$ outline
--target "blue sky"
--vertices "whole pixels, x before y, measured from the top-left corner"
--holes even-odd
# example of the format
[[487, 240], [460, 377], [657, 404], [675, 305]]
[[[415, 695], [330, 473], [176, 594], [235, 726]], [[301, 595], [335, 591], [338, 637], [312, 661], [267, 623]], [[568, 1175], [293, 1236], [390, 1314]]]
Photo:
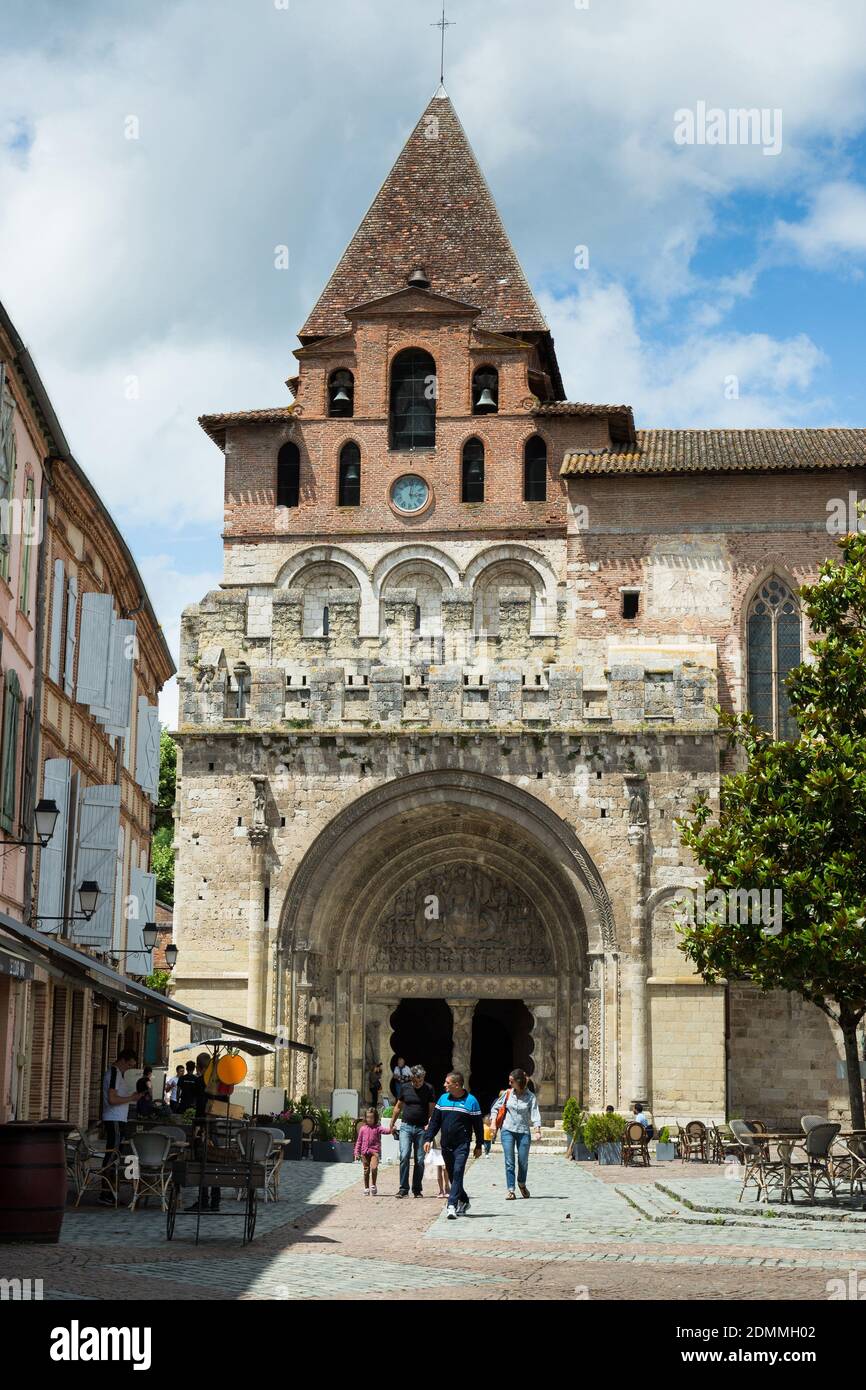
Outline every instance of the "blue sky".
[[[196, 425], [199, 413], [282, 403], [299, 327], [438, 81], [438, 0], [162, 0], [64, 4], [57, 0], [6, 0], [0, 109], [0, 295], [35, 358], [75, 452], [130, 540], [172, 645], [181, 608], [220, 582], [221, 456]], [[866, 8], [853, 0], [730, 0], [722, 7], [675, 0], [551, 0], [451, 0], [446, 83], [553, 330], [570, 398], [630, 402], [642, 427], [866, 424], [863, 326], [866, 321]], [[782, 113], [782, 146], [774, 157], [751, 145], [677, 145], [675, 112], [708, 108], [754, 107]], [[274, 246], [289, 245], [290, 269], [274, 270]], [[589, 269], [573, 266], [577, 245], [589, 247]]]

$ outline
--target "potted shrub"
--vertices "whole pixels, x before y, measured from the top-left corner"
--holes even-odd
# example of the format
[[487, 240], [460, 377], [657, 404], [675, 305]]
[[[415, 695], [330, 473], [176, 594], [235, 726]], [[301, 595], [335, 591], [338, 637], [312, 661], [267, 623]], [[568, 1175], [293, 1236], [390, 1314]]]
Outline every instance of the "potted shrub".
[[333, 1162], [338, 1161], [337, 1147], [334, 1138], [334, 1125], [329, 1113], [325, 1108], [314, 1111], [314, 1116], [316, 1120], [316, 1132], [311, 1144], [312, 1159], [321, 1162]]
[[301, 1116], [297, 1115], [290, 1103], [286, 1110], [273, 1116], [269, 1123], [274, 1127], [280, 1129], [283, 1134], [290, 1142], [282, 1147], [283, 1159], [295, 1160], [300, 1159], [302, 1150]]
[[586, 1115], [575, 1098], [570, 1096], [565, 1105], [562, 1114], [562, 1125], [568, 1141], [567, 1156], [572, 1159], [584, 1161], [592, 1159], [593, 1155], [585, 1144], [583, 1130], [586, 1119]]
[[334, 1139], [334, 1146], [336, 1150], [338, 1162], [350, 1163], [354, 1162], [355, 1122], [348, 1113], [344, 1113], [333, 1123]]
[[600, 1163], [610, 1165], [621, 1163], [621, 1142], [627, 1122], [624, 1117], [614, 1113], [590, 1114], [584, 1122], [583, 1140], [587, 1148], [596, 1154]]
[[657, 1161], [670, 1161], [674, 1159], [676, 1151], [675, 1145], [670, 1138], [670, 1131], [668, 1126], [663, 1126], [660, 1131], [656, 1142], [655, 1153], [655, 1157]]

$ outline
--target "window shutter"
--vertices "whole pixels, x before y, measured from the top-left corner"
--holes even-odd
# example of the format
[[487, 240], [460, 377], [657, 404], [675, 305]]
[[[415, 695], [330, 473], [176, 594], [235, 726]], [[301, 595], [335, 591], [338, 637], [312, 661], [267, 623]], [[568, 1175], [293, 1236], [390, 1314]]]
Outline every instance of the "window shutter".
[[[43, 797], [56, 802], [59, 812], [53, 836], [46, 847], [40, 850], [37, 917], [61, 917], [64, 911], [68, 829], [71, 777], [71, 762], [67, 759], [48, 759], [44, 766]], [[50, 932], [59, 932], [62, 924], [57, 921], [36, 922], [39, 930]]]
[[94, 712], [108, 708], [111, 642], [115, 619], [113, 597], [109, 594], [85, 593], [82, 598], [78, 666], [78, 678], [77, 699], [79, 703], [91, 706]]
[[0, 789], [0, 824], [8, 832], [12, 832], [15, 812], [19, 715], [21, 698], [19, 678], [13, 669], [6, 673], [6, 685], [3, 727], [2, 764], [2, 789]]
[[143, 931], [146, 924], [155, 921], [156, 891], [156, 874], [143, 871], [133, 866], [130, 872], [130, 895], [133, 899], [134, 913], [128, 920], [126, 950], [127, 971], [136, 974], [147, 975], [153, 970], [152, 951], [145, 950], [143, 940]]
[[111, 946], [117, 851], [120, 817], [120, 788], [115, 785], [97, 785], [84, 788], [80, 798], [78, 837], [74, 886], [76, 911], [78, 910], [77, 891], [82, 881], [93, 880], [99, 884], [100, 895], [96, 912], [89, 922], [81, 921], [76, 926], [79, 940], [107, 948]]
[[72, 696], [74, 691], [74, 670], [76, 639], [76, 621], [78, 593], [76, 576], [70, 575], [68, 580], [67, 593], [66, 637], [64, 659], [64, 691], [68, 696]]
[[118, 620], [114, 622], [112, 635], [110, 696], [105, 723], [107, 732], [117, 736], [128, 737], [129, 729], [132, 674], [133, 670], [136, 623], [132, 620]]
[[65, 571], [63, 561], [59, 559], [54, 563], [49, 654], [49, 677], [55, 684], [59, 683], [60, 674], [62, 625], [65, 591]]
[[137, 741], [136, 758], [136, 780], [144, 791], [148, 793], [154, 802], [158, 801], [159, 770], [159, 743], [160, 737], [158, 707], [150, 705], [145, 697], [140, 697], [138, 703]]

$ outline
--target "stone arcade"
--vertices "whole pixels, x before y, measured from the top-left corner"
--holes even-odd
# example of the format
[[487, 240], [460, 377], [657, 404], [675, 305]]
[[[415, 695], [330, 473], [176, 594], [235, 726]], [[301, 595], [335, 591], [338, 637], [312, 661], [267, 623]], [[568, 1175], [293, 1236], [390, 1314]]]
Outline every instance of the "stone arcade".
[[400, 1053], [424, 1063], [437, 1086], [449, 1065], [461, 1066], [486, 1102], [516, 1063], [531, 1068], [548, 1114], [573, 1094], [593, 1108], [647, 1097], [659, 1118], [767, 1111], [780, 1121], [806, 1110], [842, 1112], [847, 1088], [837, 1075], [838, 1041], [820, 1012], [787, 995], [759, 999], [742, 984], [702, 985], [676, 946], [674, 899], [699, 880], [680, 848], [674, 822], [701, 788], [716, 798], [725, 755], [713, 706], [750, 707], [766, 728], [785, 729], [783, 678], [808, 641], [794, 591], [833, 550], [825, 524], [828, 502], [864, 482], [864, 431], [636, 431], [630, 407], [566, 402], [552, 340], [450, 101], [441, 89], [427, 107], [301, 332], [292, 405], [204, 418], [201, 424], [226, 457], [224, 585], [183, 615], [176, 904], [179, 995], [185, 1002], [314, 1044], [315, 1056], [277, 1055], [276, 1082], [325, 1101], [335, 1085], [365, 1090], [368, 1065]]

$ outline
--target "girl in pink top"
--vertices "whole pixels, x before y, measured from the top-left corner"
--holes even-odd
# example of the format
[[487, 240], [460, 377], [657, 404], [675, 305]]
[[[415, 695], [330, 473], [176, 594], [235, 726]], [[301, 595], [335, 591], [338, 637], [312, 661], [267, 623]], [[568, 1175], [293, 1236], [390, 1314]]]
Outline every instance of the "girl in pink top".
[[377, 1195], [376, 1179], [381, 1150], [381, 1136], [384, 1128], [379, 1124], [379, 1117], [376, 1109], [368, 1108], [365, 1115], [365, 1122], [359, 1126], [353, 1155], [363, 1163], [364, 1195]]

